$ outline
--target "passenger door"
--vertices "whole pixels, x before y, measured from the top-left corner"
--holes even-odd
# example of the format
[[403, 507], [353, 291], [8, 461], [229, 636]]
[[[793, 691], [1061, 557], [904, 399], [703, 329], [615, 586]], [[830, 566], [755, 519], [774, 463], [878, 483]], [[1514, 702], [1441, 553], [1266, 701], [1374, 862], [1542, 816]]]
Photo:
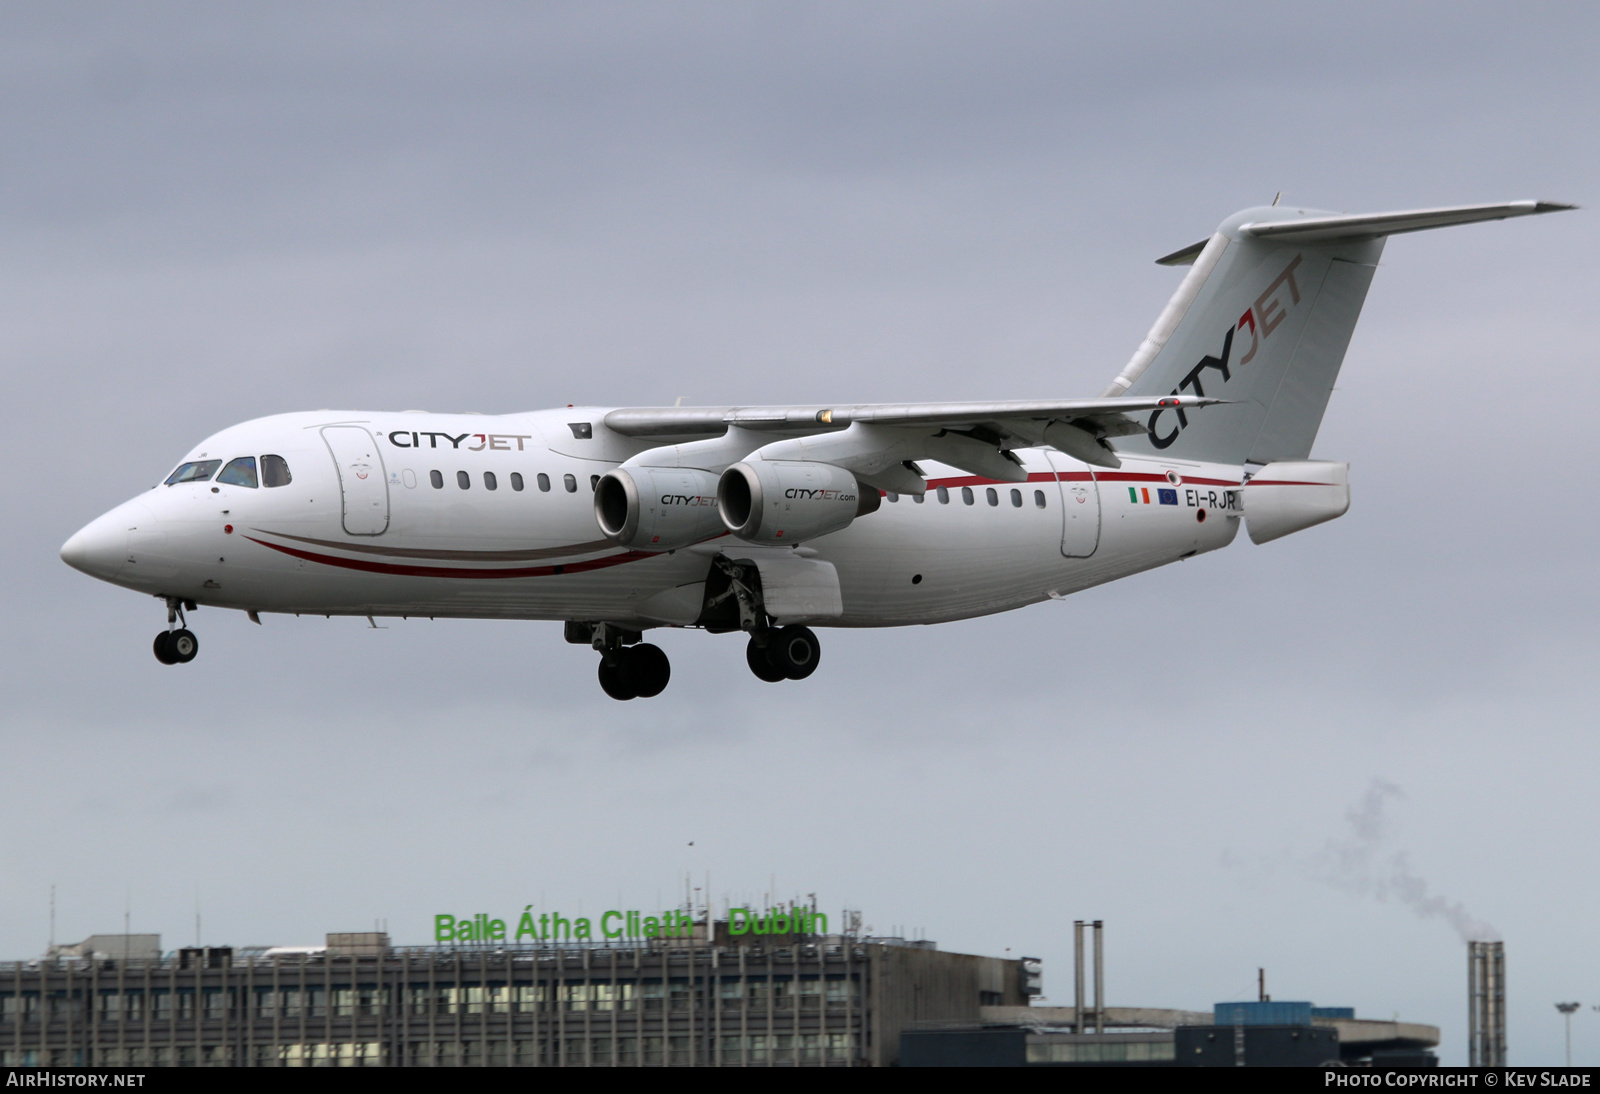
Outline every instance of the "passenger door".
[[1047, 449], [1046, 454], [1057, 477], [1063, 511], [1061, 550], [1065, 557], [1089, 557], [1096, 551], [1100, 532], [1101, 513], [1098, 486], [1091, 466], [1081, 464], [1063, 454]]
[[338, 470], [343, 500], [343, 527], [347, 534], [373, 536], [385, 533], [390, 519], [388, 491], [383, 463], [377, 444], [367, 429], [357, 426], [328, 426], [321, 431]]

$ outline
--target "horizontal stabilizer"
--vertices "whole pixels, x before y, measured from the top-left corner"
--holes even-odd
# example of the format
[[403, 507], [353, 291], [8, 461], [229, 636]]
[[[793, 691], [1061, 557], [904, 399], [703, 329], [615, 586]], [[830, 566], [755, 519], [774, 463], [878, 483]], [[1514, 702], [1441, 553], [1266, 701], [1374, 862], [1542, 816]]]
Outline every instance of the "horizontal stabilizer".
[[[1462, 206], [1373, 214], [1346, 215], [1246, 223], [1238, 228], [1242, 235], [1286, 243], [1311, 243], [1372, 238], [1482, 221], [1495, 220], [1575, 209], [1574, 205], [1550, 202], [1521, 201], [1510, 203]], [[1176, 260], [1194, 248], [1187, 248], [1158, 262], [1180, 264]]]

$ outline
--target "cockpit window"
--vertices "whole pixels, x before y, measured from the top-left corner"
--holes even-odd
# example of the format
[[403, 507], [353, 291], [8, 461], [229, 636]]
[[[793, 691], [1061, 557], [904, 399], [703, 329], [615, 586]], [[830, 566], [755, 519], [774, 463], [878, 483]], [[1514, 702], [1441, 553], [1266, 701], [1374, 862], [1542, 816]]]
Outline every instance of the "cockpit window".
[[246, 456], [234, 459], [227, 464], [217, 478], [217, 483], [257, 488], [258, 484], [255, 457]]
[[184, 463], [165, 480], [165, 485], [172, 485], [189, 482], [201, 482], [208, 481], [221, 465], [222, 460], [205, 460]]
[[291, 474], [286, 462], [281, 456], [269, 454], [261, 456], [261, 469], [263, 485], [269, 488], [279, 487], [289, 485], [292, 480]]

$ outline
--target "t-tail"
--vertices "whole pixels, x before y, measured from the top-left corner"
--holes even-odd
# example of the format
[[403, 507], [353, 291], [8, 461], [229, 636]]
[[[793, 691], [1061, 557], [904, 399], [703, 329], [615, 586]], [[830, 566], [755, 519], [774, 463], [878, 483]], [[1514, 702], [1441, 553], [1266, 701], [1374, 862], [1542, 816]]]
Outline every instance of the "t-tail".
[[1247, 209], [1225, 220], [1211, 238], [1157, 260], [1166, 265], [1193, 265], [1132, 359], [1105, 392], [1104, 396], [1180, 394], [1220, 397], [1228, 402], [1201, 410], [1159, 409], [1149, 416], [1146, 432], [1116, 439], [1117, 450], [1234, 465], [1259, 465], [1308, 458], [1387, 236], [1452, 225], [1566, 210], [1571, 205], [1527, 201], [1378, 214], [1344, 215], [1276, 206]]

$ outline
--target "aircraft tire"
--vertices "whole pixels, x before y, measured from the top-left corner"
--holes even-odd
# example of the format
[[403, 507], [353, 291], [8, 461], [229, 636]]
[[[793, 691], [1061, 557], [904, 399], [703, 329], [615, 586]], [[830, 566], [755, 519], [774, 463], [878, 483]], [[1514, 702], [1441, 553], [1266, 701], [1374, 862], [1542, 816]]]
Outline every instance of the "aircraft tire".
[[198, 651], [198, 641], [195, 635], [186, 629], [180, 629], [170, 633], [167, 644], [169, 656], [178, 664], [185, 664], [195, 659]]
[[767, 648], [767, 657], [774, 670], [782, 673], [785, 678], [793, 680], [805, 679], [815, 671], [820, 659], [820, 645], [813, 631], [803, 626], [791, 625], [780, 629], [769, 641]]
[[668, 685], [670, 678], [670, 662], [664, 651], [652, 644], [644, 643], [626, 649], [622, 666], [623, 672], [630, 682], [638, 697], [651, 698], [660, 694]]
[[169, 650], [170, 631], [162, 631], [157, 634], [153, 644], [154, 655], [159, 662], [165, 665], [172, 665], [178, 663]]
[[747, 663], [753, 674], [762, 681], [772, 683], [780, 682], [787, 677], [769, 662], [767, 648], [757, 644], [756, 638], [752, 637], [747, 646]]
[[619, 657], [603, 657], [599, 665], [598, 678], [603, 691], [612, 698], [621, 701], [633, 700], [638, 693], [633, 689], [631, 675], [625, 671], [626, 658], [620, 655], [623, 651], [619, 651]]

